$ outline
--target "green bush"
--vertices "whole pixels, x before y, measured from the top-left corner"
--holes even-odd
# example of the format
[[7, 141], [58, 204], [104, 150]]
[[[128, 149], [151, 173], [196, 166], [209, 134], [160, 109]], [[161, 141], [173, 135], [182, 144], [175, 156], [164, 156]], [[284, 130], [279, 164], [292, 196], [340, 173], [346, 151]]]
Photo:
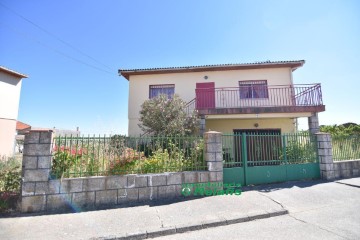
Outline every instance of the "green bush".
[[141, 164], [141, 168], [142, 172], [147, 173], [158, 173], [168, 171], [174, 172], [195, 170], [199, 169], [204, 166], [203, 155], [204, 145], [202, 140], [198, 141], [192, 140], [194, 144], [186, 144], [183, 142], [178, 142], [170, 138], [165, 146], [166, 148], [159, 147], [148, 159], [144, 160]]
[[17, 160], [14, 158], [10, 158], [7, 160], [0, 161], [0, 213], [8, 210], [11, 208], [15, 208], [16, 203], [19, 196], [21, 183], [21, 161]]
[[0, 163], [0, 192], [18, 192], [20, 191], [21, 179], [21, 165], [20, 161], [13, 159], [15, 158], [11, 158], [5, 161], [1, 162]]
[[66, 177], [70, 177], [70, 175], [69, 170], [75, 165], [76, 165], [81, 157], [81, 155], [73, 154], [69, 149], [65, 148], [61, 148], [59, 149], [55, 149], [55, 152], [53, 158], [52, 169], [52, 173], [53, 177], [58, 178]]
[[125, 148], [117, 158], [117, 159], [110, 164], [109, 169], [109, 174], [111, 175], [124, 174], [128, 174], [137, 173], [137, 168], [139, 167], [140, 163], [145, 157], [143, 152], [139, 152], [131, 148]]
[[[286, 158], [288, 162], [293, 163], [301, 163], [314, 162], [316, 159], [316, 149], [314, 143], [300, 143], [297, 141], [289, 141], [286, 147]], [[281, 153], [279, 158], [280, 160], [284, 160], [284, 153], [281, 149]]]

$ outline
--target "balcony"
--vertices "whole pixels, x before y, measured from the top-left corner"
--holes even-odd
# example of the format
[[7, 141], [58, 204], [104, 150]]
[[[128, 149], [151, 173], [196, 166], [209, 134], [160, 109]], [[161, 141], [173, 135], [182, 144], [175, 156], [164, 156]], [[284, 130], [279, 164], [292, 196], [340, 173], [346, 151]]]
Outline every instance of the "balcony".
[[321, 88], [321, 84], [309, 84], [303, 85], [246, 86], [223, 88], [196, 88], [196, 98], [189, 102], [187, 106], [189, 112], [195, 109], [202, 115], [226, 114], [275, 113], [309, 112], [320, 112], [325, 111], [325, 106], [323, 105]]

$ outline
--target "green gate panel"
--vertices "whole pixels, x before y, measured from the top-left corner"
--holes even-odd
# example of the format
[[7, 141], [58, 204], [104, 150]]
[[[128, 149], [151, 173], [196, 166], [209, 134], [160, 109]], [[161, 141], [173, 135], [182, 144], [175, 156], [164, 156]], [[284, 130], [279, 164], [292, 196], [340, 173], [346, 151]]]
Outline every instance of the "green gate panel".
[[284, 165], [279, 165], [277, 166], [261, 166], [247, 167], [246, 176], [246, 181], [247, 185], [255, 184], [262, 184], [271, 183], [282, 182], [286, 181], [286, 166]]
[[239, 183], [243, 186], [245, 185], [244, 176], [244, 168], [242, 167], [236, 167], [232, 168], [224, 168], [223, 171], [223, 183], [227, 183], [228, 184], [233, 183], [237, 184]]
[[[282, 134], [274, 132], [259, 132], [255, 129], [253, 134], [250, 130], [240, 130], [241, 134], [222, 135], [227, 141], [223, 141], [223, 146], [226, 151], [228, 157], [225, 161], [240, 163], [244, 167], [224, 168], [224, 183], [240, 183], [243, 185], [253, 185], [291, 181], [310, 179], [316, 179], [320, 178], [320, 169], [317, 157], [316, 143], [316, 139], [313, 135], [305, 134]], [[303, 163], [298, 164], [300, 159]], [[246, 131], [250, 131], [248, 134]]]
[[320, 178], [320, 170], [319, 163], [307, 163], [305, 164], [291, 164], [287, 165], [287, 180], [290, 181], [300, 180], [307, 179], [316, 179]]

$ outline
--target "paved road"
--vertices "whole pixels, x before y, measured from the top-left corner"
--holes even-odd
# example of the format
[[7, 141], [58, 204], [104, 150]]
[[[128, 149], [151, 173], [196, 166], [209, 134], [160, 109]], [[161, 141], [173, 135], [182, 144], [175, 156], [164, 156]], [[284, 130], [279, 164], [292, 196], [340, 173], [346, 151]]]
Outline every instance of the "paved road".
[[52, 214], [35, 216], [29, 215], [22, 215], [18, 217], [8, 218], [0, 218], [0, 240], [10, 239], [13, 240], [32, 239], [36, 240], [43, 239], [59, 240], [70, 239], [85, 239], [107, 237], [122, 237], [132, 235], [139, 235], [163, 231], [170, 231], [175, 232], [177, 229], [200, 226], [204, 223], [222, 222], [228, 220], [240, 219], [273, 214], [286, 212], [280, 205], [257, 191], [251, 191], [243, 193], [239, 196], [216, 196], [170, 203], [153, 205], [144, 205], [129, 207], [121, 207], [113, 209], [77, 213], [59, 214]]
[[[214, 222], [227, 224], [236, 219], [247, 219], [248, 222], [204, 229], [185, 233], [165, 236], [157, 239], [280, 239], [360, 239], [360, 177], [336, 182], [328, 182], [318, 181], [287, 183], [255, 187], [249, 189], [239, 196], [217, 196], [157, 205], [143, 205], [132, 207], [122, 207], [114, 209], [66, 214], [52, 214], [35, 216], [29, 215], [22, 215], [10, 218], [0, 218], [0, 239], [89, 239], [107, 237], [111, 236], [115, 238], [132, 236], [136, 235], [139, 237], [154, 236], [148, 233], [174, 234], [185, 229], [190, 230], [201, 229], [210, 225], [214, 226]], [[289, 211], [288, 215], [272, 217], [278, 213], [285, 213]], [[267, 217], [268, 218], [254, 221], [255, 216]]]
[[360, 239], [360, 178], [354, 178], [336, 182], [324, 183], [318, 182], [290, 183], [255, 188], [256, 190], [273, 201], [280, 203], [284, 208], [289, 210], [289, 214], [281, 216], [219, 227], [156, 238], [157, 240], [206, 239], [214, 239], [218, 240], [227, 239], [282, 239], [286, 240], [293, 239]]

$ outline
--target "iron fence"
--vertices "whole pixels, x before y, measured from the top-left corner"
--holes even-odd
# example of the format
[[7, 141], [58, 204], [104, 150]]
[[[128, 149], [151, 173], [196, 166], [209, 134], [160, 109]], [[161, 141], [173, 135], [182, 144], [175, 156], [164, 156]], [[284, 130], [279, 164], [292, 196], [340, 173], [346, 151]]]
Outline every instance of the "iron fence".
[[306, 133], [282, 134], [255, 134], [257, 133], [249, 134], [245, 133], [239, 134], [229, 133], [231, 134], [223, 134], [223, 158], [225, 168], [238, 167], [243, 167], [246, 160], [247, 166], [262, 166], [286, 164], [295, 164], [317, 162], [317, 149], [315, 136], [305, 132]]
[[54, 140], [53, 153], [52, 176], [55, 178], [66, 178], [92, 176], [100, 176], [126, 174], [145, 173], [155, 173], [185, 171], [206, 170], [206, 164], [204, 161], [204, 143], [202, 138], [193, 136], [155, 137], [148, 136], [138, 137], [130, 137], [115, 135], [108, 137], [104, 136], [73, 137], [56, 137]]
[[333, 159], [334, 161], [355, 160], [360, 160], [360, 135], [341, 136], [333, 135], [332, 138], [332, 147]]

